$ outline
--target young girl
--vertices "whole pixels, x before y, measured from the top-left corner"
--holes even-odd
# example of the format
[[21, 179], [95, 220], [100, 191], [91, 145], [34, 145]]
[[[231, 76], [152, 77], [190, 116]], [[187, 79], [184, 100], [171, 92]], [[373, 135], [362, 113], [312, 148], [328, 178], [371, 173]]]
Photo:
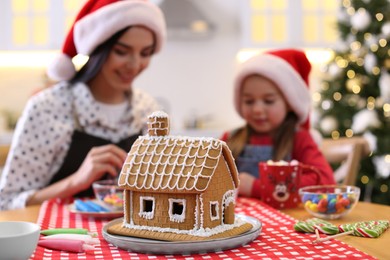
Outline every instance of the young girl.
[[[28, 102], [22, 116], [18, 122], [10, 152], [0, 180], [0, 210], [20, 208], [33, 204], [39, 204], [45, 200], [53, 198], [64, 198], [72, 196], [93, 196], [91, 185], [94, 181], [108, 177], [115, 178], [122, 166], [132, 144], [146, 126], [146, 119], [148, 115], [159, 108], [157, 102], [146, 93], [133, 87], [133, 82], [148, 66], [153, 55], [161, 50], [166, 36], [166, 26], [163, 14], [157, 6], [145, 0], [88, 0], [80, 11], [66, 39], [60, 56], [49, 66], [48, 75], [61, 83], [35, 94]], [[89, 55], [89, 60], [77, 74], [71, 60], [77, 54]]]
[[240, 116], [246, 121], [246, 125], [231, 132], [225, 133], [222, 138], [229, 146], [235, 158], [240, 175], [239, 195], [260, 198], [259, 190], [260, 184], [258, 162], [270, 160], [277, 161], [282, 160], [289, 161], [294, 159], [302, 163], [316, 167], [321, 173], [318, 181], [318, 174], [313, 172], [304, 175], [301, 181], [301, 186], [320, 184], [335, 184], [332, 169], [317, 147], [308, 130], [309, 122], [308, 123], [311, 100], [308, 89], [308, 78], [311, 68], [310, 63], [302, 51], [290, 49], [272, 51], [255, 56], [241, 65], [236, 76], [234, 88], [234, 101], [235, 107]]

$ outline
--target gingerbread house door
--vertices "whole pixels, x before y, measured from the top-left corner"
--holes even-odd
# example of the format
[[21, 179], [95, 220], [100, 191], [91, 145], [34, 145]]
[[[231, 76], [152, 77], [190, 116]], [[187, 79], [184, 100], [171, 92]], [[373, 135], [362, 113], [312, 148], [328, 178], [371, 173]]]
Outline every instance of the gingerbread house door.
[[234, 224], [235, 220], [234, 208], [235, 199], [235, 195], [234, 191], [229, 191], [225, 193], [223, 197], [223, 223], [226, 224]]

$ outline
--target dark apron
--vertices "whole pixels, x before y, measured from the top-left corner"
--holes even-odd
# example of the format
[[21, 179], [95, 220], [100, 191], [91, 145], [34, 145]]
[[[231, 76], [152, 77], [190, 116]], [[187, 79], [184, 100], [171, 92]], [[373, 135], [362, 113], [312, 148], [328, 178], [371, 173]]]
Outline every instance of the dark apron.
[[[108, 140], [98, 137], [87, 134], [79, 130], [75, 130], [72, 136], [70, 147], [63, 163], [61, 167], [58, 171], [53, 177], [49, 183], [52, 184], [69, 176], [78, 170], [81, 165], [86, 157], [88, 153], [93, 147], [105, 145], [113, 143]], [[135, 141], [141, 133], [129, 137], [115, 144], [116, 145], [128, 152]], [[94, 196], [92, 186], [90, 188], [75, 195], [75, 197], [89, 197]], [[108, 177], [108, 174], [107, 174], [100, 179], [104, 179]]]

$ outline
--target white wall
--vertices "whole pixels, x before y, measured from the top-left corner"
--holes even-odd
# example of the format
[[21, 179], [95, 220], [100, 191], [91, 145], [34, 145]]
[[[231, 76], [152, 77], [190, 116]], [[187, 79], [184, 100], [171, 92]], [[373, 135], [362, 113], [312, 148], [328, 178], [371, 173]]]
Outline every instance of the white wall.
[[239, 2], [234, 0], [211, 0], [207, 1], [193, 1], [216, 27], [215, 35], [210, 39], [190, 41], [170, 39], [163, 52], [155, 57], [149, 70], [137, 80], [136, 86], [146, 89], [151, 93], [168, 104], [167, 111], [171, 116], [171, 120], [174, 128], [181, 130], [191, 117], [197, 116], [204, 120], [203, 127], [208, 129], [227, 130], [240, 124], [241, 120], [235, 112], [233, 107], [232, 88], [233, 76], [236, 64], [236, 55], [240, 48], [239, 13]]
[[136, 81], [135, 85], [147, 90], [155, 96], [162, 99], [168, 103], [167, 111], [171, 116], [173, 125], [177, 128], [183, 127], [184, 121], [194, 114], [203, 117], [205, 116], [210, 117], [209, 127], [216, 128], [225, 128], [235, 124], [233, 107], [232, 98], [232, 83], [235, 66], [235, 56], [239, 47], [236, 41], [236, 37], [228, 36], [222, 36], [211, 40], [194, 43], [186, 42], [169, 42], [165, 51], [153, 60], [150, 69]]

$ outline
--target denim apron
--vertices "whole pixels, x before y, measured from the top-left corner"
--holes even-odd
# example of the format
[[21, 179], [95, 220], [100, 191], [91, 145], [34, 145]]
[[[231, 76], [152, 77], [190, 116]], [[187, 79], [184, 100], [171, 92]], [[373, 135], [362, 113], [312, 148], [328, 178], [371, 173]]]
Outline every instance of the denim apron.
[[[272, 159], [273, 151], [273, 146], [269, 145], [251, 145], [249, 144], [245, 146], [243, 151], [236, 161], [237, 165], [238, 172], [246, 172], [255, 177], [256, 178], [260, 178], [259, 172], [259, 168], [258, 166], [259, 162], [265, 162]], [[286, 160], [290, 160], [291, 156], [287, 156]]]
[[237, 160], [237, 167], [239, 172], [246, 172], [250, 174], [256, 178], [259, 178], [259, 170], [258, 163], [262, 161], [272, 160], [273, 147], [269, 145], [249, 145], [249, 144], [245, 146], [243, 151]]

